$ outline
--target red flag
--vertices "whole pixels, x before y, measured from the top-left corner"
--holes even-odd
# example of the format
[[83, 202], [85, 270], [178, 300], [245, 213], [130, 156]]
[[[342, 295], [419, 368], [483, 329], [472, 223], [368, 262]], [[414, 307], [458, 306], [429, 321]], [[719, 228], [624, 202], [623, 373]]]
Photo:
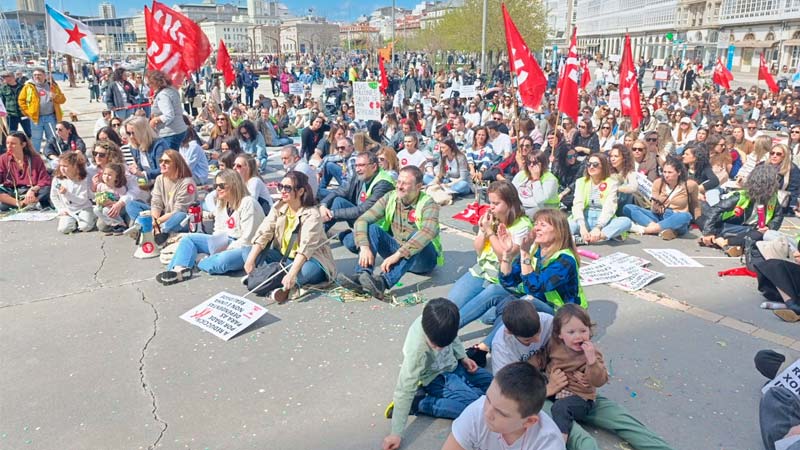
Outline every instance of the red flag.
[[476, 202], [468, 204], [466, 208], [462, 211], [452, 216], [455, 219], [464, 221], [469, 223], [473, 225], [477, 225], [481, 216], [483, 215], [489, 210], [490, 206], [486, 204], [480, 205]]
[[224, 41], [220, 39], [217, 53], [216, 68], [223, 73], [225, 86], [229, 86], [232, 85], [235, 79], [235, 75], [229, 54], [225, 45]]
[[531, 54], [524, 40], [510, 17], [504, 3], [502, 7], [504, 17], [505, 31], [511, 72], [517, 74], [518, 89], [523, 105], [533, 108], [539, 108], [547, 85], [546, 79], [540, 67]]
[[580, 65], [581, 69], [581, 76], [580, 89], [585, 90], [587, 86], [591, 80], [591, 77], [588, 65], [588, 60], [585, 58], [583, 58]]
[[630, 36], [626, 35], [624, 48], [619, 70], [621, 111], [622, 115], [630, 117], [633, 129], [638, 127], [642, 118], [641, 102], [638, 84], [637, 73], [632, 56]]
[[388, 88], [389, 84], [387, 75], [384, 64], [384, 59], [382, 55], [380, 55], [379, 58], [380, 82], [380, 92], [385, 95]]
[[721, 57], [718, 57], [717, 61], [715, 65], [713, 74], [712, 79], [713, 83], [717, 84], [727, 90], [730, 90], [730, 83], [733, 79], [733, 75], [721, 61]]
[[780, 90], [768, 68], [762, 52], [760, 56], [760, 63], [758, 77], [759, 80], [764, 80], [768, 87], [771, 92], [776, 93]]
[[202, 65], [211, 53], [211, 47], [208, 39], [197, 24], [190, 19], [159, 2], [153, 1], [152, 12], [145, 6], [145, 23], [147, 39], [148, 68], [162, 70], [172, 78], [173, 84], [179, 85], [187, 74], [199, 70]]
[[570, 117], [577, 122], [579, 109], [578, 86], [578, 82], [579, 66], [577, 56], [577, 47], [576, 34], [577, 28], [573, 28], [573, 33], [567, 59], [564, 68], [563, 76], [560, 82], [560, 89], [558, 105], [559, 112], [563, 113]]

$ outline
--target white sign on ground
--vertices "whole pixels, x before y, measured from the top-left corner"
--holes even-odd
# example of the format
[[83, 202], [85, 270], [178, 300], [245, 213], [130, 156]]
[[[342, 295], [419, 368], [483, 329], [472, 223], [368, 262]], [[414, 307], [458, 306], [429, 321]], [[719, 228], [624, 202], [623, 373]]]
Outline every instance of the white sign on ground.
[[762, 389], [762, 394], [766, 393], [770, 388], [779, 386], [787, 389], [800, 398], [800, 359], [799, 359], [784, 370], [772, 381], [766, 384]]
[[353, 94], [355, 110], [355, 118], [358, 120], [372, 120], [381, 121], [381, 96], [377, 82], [355, 82], [353, 85]]
[[610, 265], [595, 263], [580, 267], [579, 274], [582, 286], [587, 286], [599, 284], [610, 283], [622, 280], [629, 276], [625, 273]]
[[676, 249], [644, 249], [644, 251], [656, 258], [656, 259], [667, 267], [677, 268], [680, 267], [703, 267], [702, 264], [691, 258], [682, 252]]
[[294, 95], [298, 95], [302, 96], [304, 93], [304, 87], [303, 83], [299, 82], [294, 82], [296, 83], [289, 83], [289, 94]]
[[22, 212], [14, 213], [4, 217], [0, 218], [0, 222], [19, 221], [35, 222], [48, 221], [54, 219], [59, 214], [55, 211], [24, 211]]
[[637, 291], [656, 279], [662, 277], [664, 274], [643, 267], [635, 266], [629, 266], [629, 270], [625, 271], [630, 275], [626, 279], [613, 283], [612, 286], [617, 287], [626, 291]]
[[594, 262], [607, 265], [615, 265], [626, 266], [631, 264], [636, 266], [643, 267], [649, 265], [650, 261], [640, 257], [631, 255], [621, 252], [614, 252], [616, 253], [601, 257]]
[[207, 331], [212, 334], [226, 341], [230, 339], [256, 321], [267, 312], [265, 308], [245, 298], [225, 292], [221, 292], [183, 314], [180, 318]]

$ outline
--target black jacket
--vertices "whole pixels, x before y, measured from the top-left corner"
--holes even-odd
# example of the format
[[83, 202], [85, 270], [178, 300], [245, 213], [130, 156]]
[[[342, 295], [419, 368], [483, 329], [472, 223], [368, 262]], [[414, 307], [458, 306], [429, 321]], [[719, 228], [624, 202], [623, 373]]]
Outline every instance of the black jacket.
[[[725, 212], [734, 211], [740, 199], [740, 195], [742, 191], [735, 191], [723, 198], [715, 205], [707, 209], [702, 215], [703, 231], [703, 236], [717, 236], [721, 235], [723, 224], [727, 223], [735, 225], [745, 225], [745, 223], [754, 213], [756, 206], [755, 202], [751, 202], [739, 215], [734, 215], [726, 220], [722, 220], [722, 216]], [[779, 230], [782, 224], [783, 216], [782, 208], [776, 206], [773, 217], [767, 224], [767, 228], [774, 230]]]
[[[372, 188], [371, 195], [362, 202], [359, 202], [359, 198], [364, 183], [354, 174], [346, 185], [342, 186], [331, 192], [322, 200], [322, 204], [330, 209], [335, 198], [342, 197], [357, 206], [339, 209], [331, 210], [335, 219], [346, 220], [355, 220], [376, 203], [383, 196], [394, 189], [393, 185], [386, 181], [380, 181]], [[368, 182], [373, 182], [377, 174]]]

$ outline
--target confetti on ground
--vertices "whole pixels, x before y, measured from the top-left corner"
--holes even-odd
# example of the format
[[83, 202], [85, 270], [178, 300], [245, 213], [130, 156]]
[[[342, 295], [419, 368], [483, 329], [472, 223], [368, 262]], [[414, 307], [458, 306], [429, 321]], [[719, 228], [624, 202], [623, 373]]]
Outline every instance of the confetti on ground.
[[720, 340], [722, 341], [716, 341], [716, 344], [720, 346], [721, 347], [725, 347], [727, 346], [727, 342]]
[[659, 392], [663, 390], [663, 385], [662, 381], [656, 378], [651, 377], [647, 377], [644, 381], [645, 386], [646, 386], [654, 390]]
[[357, 302], [364, 302], [369, 301], [373, 298], [367, 294], [360, 294], [340, 286], [339, 286], [326, 290], [318, 290], [326, 296], [342, 303]]

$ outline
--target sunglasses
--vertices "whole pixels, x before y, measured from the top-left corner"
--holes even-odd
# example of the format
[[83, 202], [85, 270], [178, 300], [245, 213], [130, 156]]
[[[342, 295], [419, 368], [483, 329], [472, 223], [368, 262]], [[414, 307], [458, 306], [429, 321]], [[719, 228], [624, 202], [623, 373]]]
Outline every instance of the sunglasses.
[[642, 147], [632, 147], [631, 151], [636, 152], [644, 151], [646, 149]]
[[345, 146], [337, 146], [336, 149], [342, 151], [342, 150], [346, 150], [348, 148]]
[[607, 126], [603, 126], [603, 127], [600, 128], [606, 130], [610, 129], [611, 128]]
[[226, 188], [226, 184], [224, 183], [217, 183], [213, 185], [214, 188], [219, 190], [223, 190]]
[[56, 126], [55, 131], [59, 132], [61, 131], [65, 131], [66, 129], [62, 127], [57, 127]]
[[223, 117], [219, 117], [215, 120], [220, 121], [224, 121], [227, 119]]
[[532, 161], [527, 161], [527, 165], [530, 166], [535, 166], [539, 164], [537, 160], [530, 160]]
[[280, 192], [291, 192], [295, 190], [295, 187], [290, 185], [278, 184], [276, 187], [276, 189]]
[[587, 127], [585, 126], [578, 126], [579, 129], [587, 129]]
[[659, 140], [656, 138], [646, 138], [646, 141], [649, 142], [656, 142]]
[[104, 158], [107, 156], [107, 152], [95, 152], [97, 151], [93, 152], [92, 153], [94, 157], [99, 157]]
[[783, 156], [784, 154], [783, 152], [779, 152], [771, 151], [770, 154], [770, 156]]
[[117, 123], [115, 124], [111, 124], [111, 127], [114, 128], [119, 128], [121, 127], [121, 123]]
[[575, 154], [568, 154], [566, 157], [567, 160], [572, 160], [577, 158], [577, 155]]
[[754, 130], [758, 128], [755, 127], [746, 127], [750, 130]]
[[173, 162], [169, 159], [160, 159], [159, 162], [161, 164], [168, 165], [172, 163]]
[[716, 127], [722, 127], [723, 125], [722, 123], [718, 123], [713, 125]]
[[599, 161], [596, 161], [592, 162], [588, 162], [587, 165], [590, 168], [597, 168], [601, 166], [601, 164]]

